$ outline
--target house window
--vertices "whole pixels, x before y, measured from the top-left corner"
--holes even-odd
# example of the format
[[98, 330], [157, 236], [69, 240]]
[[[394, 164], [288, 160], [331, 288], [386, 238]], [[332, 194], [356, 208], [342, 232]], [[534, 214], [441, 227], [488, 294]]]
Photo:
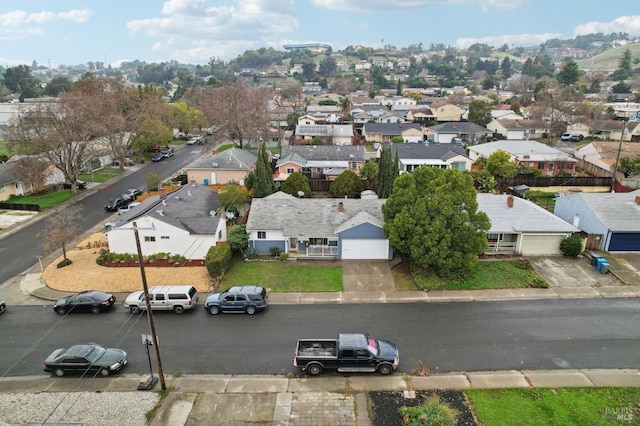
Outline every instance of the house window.
[[145, 236], [144, 239], [145, 242], [155, 242], [156, 240], [155, 236]]
[[168, 236], [161, 236], [161, 238], [160, 236], [161, 240], [168, 240], [171, 238]]
[[455, 170], [464, 171], [465, 169], [466, 163], [464, 162], [453, 162], [452, 164], [452, 168]]
[[350, 162], [350, 168], [353, 170], [357, 169], [357, 162]]
[[257, 234], [258, 239], [266, 239], [266, 232], [264, 231], [258, 231]]
[[293, 168], [286, 168], [286, 172], [287, 174], [291, 174], [295, 172], [295, 169]]
[[540, 170], [543, 170], [545, 165], [543, 162], [539, 162], [538, 165], [538, 167], [536, 167]]
[[316, 172], [320, 174], [323, 172], [323, 168], [319, 168], [321, 167], [317, 168], [316, 167]]
[[550, 172], [553, 172], [554, 168], [554, 164], [553, 162], [549, 162], [548, 164], [548, 168], [546, 169]]
[[328, 242], [327, 238], [309, 238], [309, 241], [310, 245], [322, 245], [326, 246]]

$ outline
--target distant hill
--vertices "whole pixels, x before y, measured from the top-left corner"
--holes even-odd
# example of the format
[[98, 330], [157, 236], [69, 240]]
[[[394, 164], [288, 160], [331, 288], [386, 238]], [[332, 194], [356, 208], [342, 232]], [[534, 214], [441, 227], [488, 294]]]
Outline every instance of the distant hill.
[[626, 49], [630, 49], [632, 60], [640, 56], [640, 43], [632, 43], [624, 46], [620, 46], [612, 48], [590, 58], [583, 59], [576, 61], [581, 69], [594, 70], [602, 70], [613, 71], [618, 68], [619, 61]]

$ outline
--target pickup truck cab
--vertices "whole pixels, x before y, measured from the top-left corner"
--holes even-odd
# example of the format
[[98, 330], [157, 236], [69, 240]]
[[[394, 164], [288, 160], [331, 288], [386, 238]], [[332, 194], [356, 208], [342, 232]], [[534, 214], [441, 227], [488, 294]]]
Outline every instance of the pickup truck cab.
[[294, 366], [313, 376], [321, 374], [325, 369], [332, 369], [341, 372], [378, 372], [384, 375], [391, 374], [399, 364], [399, 355], [396, 345], [389, 341], [371, 339], [367, 334], [359, 333], [340, 333], [337, 339], [302, 339], [298, 341], [294, 359]]

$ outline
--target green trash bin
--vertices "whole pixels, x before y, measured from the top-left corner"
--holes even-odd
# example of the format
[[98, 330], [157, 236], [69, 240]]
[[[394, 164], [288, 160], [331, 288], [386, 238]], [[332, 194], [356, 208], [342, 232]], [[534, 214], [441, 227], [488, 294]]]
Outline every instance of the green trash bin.
[[591, 266], [593, 266], [597, 267], [598, 263], [598, 260], [602, 258], [603, 257], [599, 255], [594, 253], [591, 253]]

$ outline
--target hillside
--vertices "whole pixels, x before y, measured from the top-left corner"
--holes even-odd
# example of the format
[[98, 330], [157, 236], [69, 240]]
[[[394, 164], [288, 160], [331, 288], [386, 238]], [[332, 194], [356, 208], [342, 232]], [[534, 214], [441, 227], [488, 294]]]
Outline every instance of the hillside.
[[634, 43], [609, 49], [591, 58], [583, 59], [576, 61], [580, 68], [592, 70], [604, 70], [613, 71], [618, 68], [619, 59], [621, 58], [626, 48], [630, 50], [632, 59], [640, 57], [640, 43]]

